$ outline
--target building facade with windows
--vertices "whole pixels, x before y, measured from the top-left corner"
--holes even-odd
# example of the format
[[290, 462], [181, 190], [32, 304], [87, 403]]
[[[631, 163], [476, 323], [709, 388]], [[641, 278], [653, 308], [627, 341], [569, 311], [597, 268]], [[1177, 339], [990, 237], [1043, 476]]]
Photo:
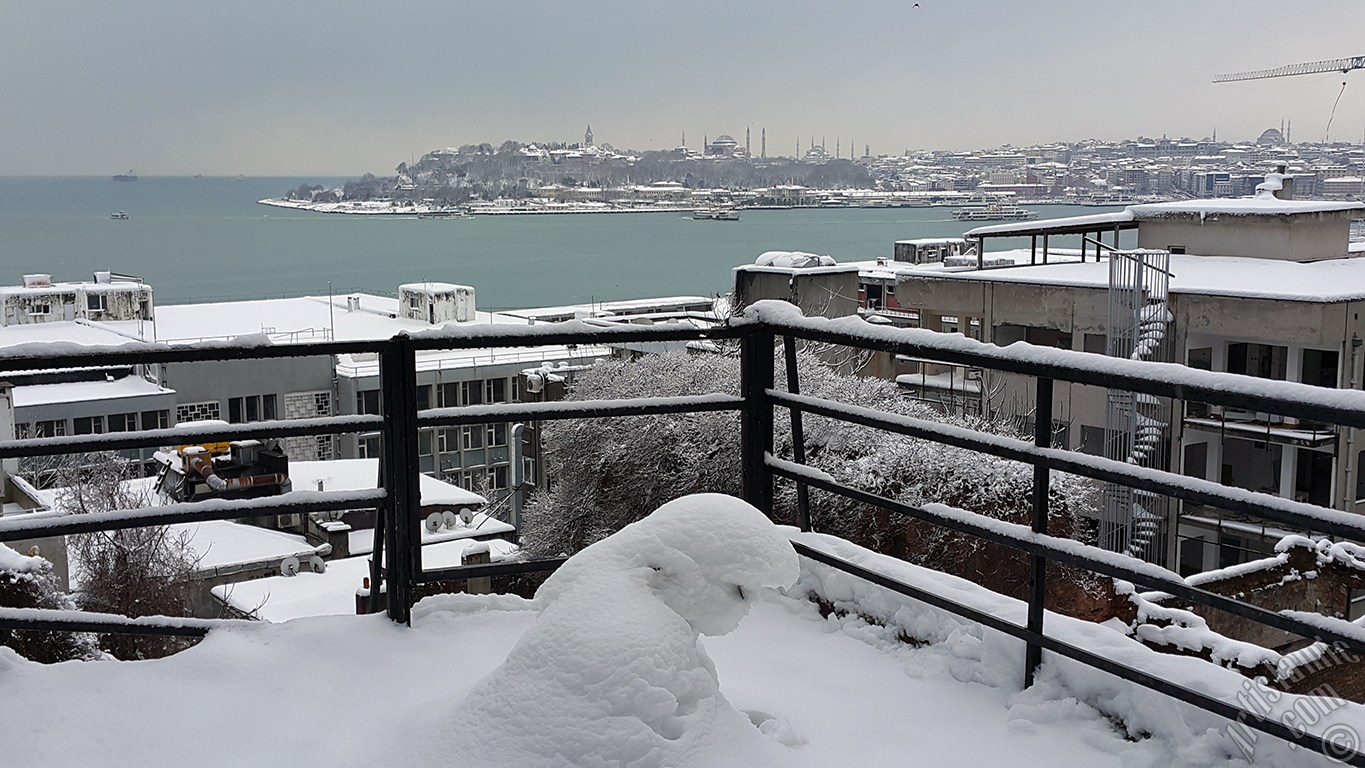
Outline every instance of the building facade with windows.
[[[1087, 227], [1090, 232], [1136, 228], [1138, 249], [1087, 262], [1066, 261], [965, 271], [927, 270], [901, 273], [896, 291], [899, 303], [916, 311], [921, 327], [959, 333], [964, 323], [980, 329], [982, 340], [1002, 346], [1018, 342], [1110, 355], [1110, 310], [1115, 301], [1112, 272], [1123, 254], [1159, 253], [1169, 260], [1160, 308], [1144, 316], [1170, 349], [1171, 361], [1199, 368], [1336, 388], [1361, 389], [1365, 358], [1360, 347], [1365, 336], [1365, 253], [1349, 241], [1350, 218], [1362, 216], [1365, 204], [1278, 199], [1264, 190], [1256, 198], [1195, 201], [1133, 206], [1100, 222], [1094, 217], [992, 226], [966, 233], [982, 247], [987, 236], [1074, 236]], [[1365, 452], [1359, 430], [1341, 429], [1263, 414], [1177, 403], [1163, 425], [1162, 469], [1342, 510], [1365, 512]], [[1173, 505], [1163, 534], [1150, 558], [1188, 574], [1262, 557], [1287, 533], [1210, 508]], [[1106, 390], [1058, 381], [1054, 390], [1057, 443], [1075, 450], [1103, 454], [1108, 431]], [[981, 411], [1026, 414], [1032, 409], [1031, 389], [1021, 377], [977, 371], [975, 394]]]

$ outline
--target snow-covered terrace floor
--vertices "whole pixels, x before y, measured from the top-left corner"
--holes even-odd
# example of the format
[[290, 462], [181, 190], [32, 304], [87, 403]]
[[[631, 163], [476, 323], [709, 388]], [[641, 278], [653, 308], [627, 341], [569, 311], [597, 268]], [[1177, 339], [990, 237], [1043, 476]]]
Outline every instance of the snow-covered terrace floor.
[[[431, 754], [419, 762], [391, 762], [389, 738], [405, 739], [397, 754], [422, 756], [429, 728], [458, 728], [453, 706], [499, 662], [536, 615], [522, 601], [506, 598], [445, 597], [422, 602], [411, 629], [394, 625], [382, 616], [313, 618], [215, 632], [195, 648], [168, 659], [151, 662], [67, 663], [48, 667], [24, 662], [0, 648], [0, 687], [8, 704], [0, 721], [0, 740], [9, 766], [221, 766], [297, 764], [319, 766], [460, 765], [460, 756]], [[813, 603], [771, 595], [759, 603], [734, 634], [704, 640], [717, 668], [723, 692], [737, 708], [765, 712], [781, 720], [782, 753], [790, 766], [907, 765], [1120, 766], [1125, 753], [1157, 753], [1150, 745], [1132, 744], [1096, 712], [1073, 702], [1046, 702], [978, 682], [969, 639], [917, 648], [887, 642], [884, 632], [854, 622], [824, 621]]]
[[[680, 766], [1101, 766], [1329, 765], [1323, 758], [1229, 725], [1225, 721], [1077, 664], [1047, 657], [1033, 688], [1021, 690], [1022, 643], [805, 560], [800, 581], [786, 592], [765, 589], [734, 633], [700, 639], [716, 666], [721, 691], [733, 706], [764, 722], [767, 752], [719, 749], [656, 765]], [[295, 764], [327, 767], [466, 765], [448, 746], [449, 735], [461, 728], [459, 705], [476, 683], [497, 667], [540, 615], [537, 603], [508, 596], [441, 595], [417, 604], [411, 628], [394, 624], [382, 615], [313, 617], [216, 629], [200, 645], [171, 658], [145, 662], [72, 662], [47, 666], [27, 662], [0, 646], [0, 738], [6, 766], [226, 766]], [[1160, 655], [1128, 639], [1119, 628], [1048, 615], [1048, 631], [1075, 644], [1230, 701], [1253, 689], [1240, 675], [1196, 659]], [[860, 550], [831, 537], [800, 533], [803, 542], [1017, 623], [1025, 606], [963, 581]], [[1365, 724], [1360, 705], [1344, 704], [1321, 723]], [[826, 619], [807, 597], [813, 592], [842, 610]], [[1299, 698], [1285, 695], [1269, 705], [1277, 718]], [[613, 664], [613, 659], [583, 658], [582, 665]], [[906, 633], [925, 644], [903, 643]]]

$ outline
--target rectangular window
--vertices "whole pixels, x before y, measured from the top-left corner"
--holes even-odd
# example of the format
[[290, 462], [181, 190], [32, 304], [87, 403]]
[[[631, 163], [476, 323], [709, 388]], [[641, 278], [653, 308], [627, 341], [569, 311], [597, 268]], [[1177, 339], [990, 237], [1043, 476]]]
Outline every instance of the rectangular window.
[[358, 453], [360, 458], [375, 458], [380, 456], [380, 451], [381, 439], [379, 435], [367, 435], [360, 438], [358, 444]]
[[1248, 343], [1233, 343], [1228, 345], [1227, 369], [1229, 372], [1276, 380], [1286, 380], [1288, 348], [1283, 346]]
[[356, 414], [380, 414], [380, 393], [378, 389], [365, 390], [358, 391], [356, 395]]
[[261, 418], [264, 420], [273, 420], [277, 418], [276, 395], [273, 394], [261, 395]]
[[50, 304], [33, 304], [29, 306], [27, 314], [30, 316], [44, 316], [50, 314]]
[[505, 378], [489, 379], [485, 383], [485, 401], [491, 403], [507, 402], [507, 390]]
[[147, 411], [141, 412], [141, 426], [142, 430], [161, 429], [168, 427], [168, 411], [164, 410], [158, 411]]
[[87, 294], [87, 307], [88, 311], [105, 311], [107, 308], [107, 298], [105, 294], [100, 293]]
[[463, 448], [466, 450], [474, 450], [482, 448], [484, 431], [482, 427], [462, 427]]
[[78, 417], [73, 419], [73, 430], [75, 435], [96, 434], [103, 434], [105, 425], [104, 416], [94, 416], [92, 417]]
[[440, 407], [445, 408], [456, 407], [460, 405], [459, 399], [460, 383], [456, 382], [440, 384], [438, 390]]
[[474, 381], [470, 382], [461, 382], [461, 405], [473, 405], [482, 404], [483, 382], [479, 381]]
[[33, 437], [53, 437], [66, 435], [66, 422], [62, 420], [36, 421], [33, 426]]
[[108, 432], [120, 432], [135, 431], [137, 428], [137, 413], [122, 413], [120, 414], [110, 414], [107, 418]]
[[460, 430], [457, 428], [449, 428], [439, 430], [437, 437], [437, 446], [440, 453], [447, 453], [457, 451], [459, 447], [459, 440], [458, 435]]
[[488, 483], [490, 488], [494, 490], [505, 490], [508, 486], [508, 467], [505, 465], [500, 465], [488, 469]]
[[516, 402], [520, 402], [520, 376], [513, 376], [510, 381], [511, 395], [511, 401]]
[[426, 385], [416, 387], [416, 404], [417, 410], [426, 410], [431, 408], [431, 387]]
[[1303, 349], [1302, 379], [1303, 383], [1321, 387], [1337, 387], [1339, 353], [1334, 350], [1327, 350]]
[[505, 446], [507, 441], [506, 424], [501, 422], [486, 425], [486, 445], [490, 447]]
[[432, 454], [432, 447], [433, 441], [431, 429], [421, 429], [418, 433], [418, 451], [420, 456], [428, 456]]
[[249, 422], [260, 421], [260, 398], [256, 396], [245, 397], [245, 420]]

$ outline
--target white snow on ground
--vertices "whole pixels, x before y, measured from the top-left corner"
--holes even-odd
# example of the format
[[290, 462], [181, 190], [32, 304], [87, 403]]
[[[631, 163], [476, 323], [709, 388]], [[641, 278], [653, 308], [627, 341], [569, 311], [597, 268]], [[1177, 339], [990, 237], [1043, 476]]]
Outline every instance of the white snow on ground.
[[[752, 608], [735, 631], [696, 642], [695, 630], [724, 631], [745, 612], [726, 584], [781, 583], [793, 577], [775, 537], [795, 531], [718, 519], [736, 503], [693, 499], [704, 521], [658, 521], [633, 530], [634, 547], [608, 541], [562, 572], [535, 602], [504, 596], [442, 595], [416, 605], [412, 629], [393, 625], [381, 616], [319, 617], [217, 630], [192, 650], [161, 661], [32, 664], [0, 648], [0, 737], [6, 765], [213, 766], [290, 763], [331, 766], [565, 765], [780, 766], [1089, 766], [1122, 768], [1234, 765], [1308, 766], [1328, 763], [1265, 736], [1236, 738], [1228, 723], [1091, 669], [1047, 656], [1038, 685], [1021, 693], [1022, 643], [805, 560], [797, 588], [784, 595], [767, 588], [744, 593]], [[1228, 700], [1250, 688], [1244, 677], [1198, 660], [1158, 655], [1111, 628], [1048, 615], [1048, 632], [1117, 661], [1138, 666]], [[974, 585], [868, 552], [831, 537], [799, 533], [801, 541], [1014, 621], [1023, 621], [1024, 605]], [[593, 761], [591, 749], [627, 747], [637, 735], [660, 747], [634, 762]], [[870, 625], [855, 615], [824, 620], [805, 594], [810, 588], [843, 609], [874, 618], [886, 626]], [[676, 707], [675, 691], [696, 704], [653, 722], [678, 739], [652, 739], [638, 724]], [[528, 735], [510, 753], [490, 756], [458, 750], [495, 744], [506, 732]], [[1365, 723], [1360, 705], [1344, 704], [1313, 727]], [[545, 756], [538, 732], [563, 736], [563, 751]], [[1267, 705], [1278, 719], [1301, 697], [1282, 696]], [[496, 716], [498, 700], [526, 702], [506, 720]], [[899, 642], [903, 633], [928, 643], [918, 646]], [[592, 732], [575, 733], [574, 726], [591, 721]]]

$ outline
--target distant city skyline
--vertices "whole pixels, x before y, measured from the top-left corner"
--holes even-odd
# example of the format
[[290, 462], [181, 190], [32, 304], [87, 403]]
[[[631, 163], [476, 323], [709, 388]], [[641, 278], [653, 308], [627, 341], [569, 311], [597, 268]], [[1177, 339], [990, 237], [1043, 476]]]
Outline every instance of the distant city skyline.
[[1030, 3], [866, 2], [835, 7], [806, 0], [661, 4], [468, 3], [423, 1], [396, 5], [241, 2], [204, 6], [154, 0], [130, 8], [88, 0], [36, 4], [0, 0], [0, 175], [107, 175], [131, 168], [143, 175], [353, 176], [390, 173], [397, 164], [440, 147], [509, 140], [577, 142], [591, 123], [596, 142], [638, 150], [665, 149], [725, 133], [773, 156], [824, 141], [829, 152], [899, 154], [907, 149], [963, 150], [1044, 142], [1168, 135], [1250, 141], [1288, 118], [1296, 140], [1322, 140], [1331, 121], [1331, 139], [1360, 142], [1365, 131], [1365, 71], [1213, 85], [1214, 74], [1362, 54], [1358, 31], [1365, 27], [1365, 4], [1349, 0], [1298, 2], [1185, 3], [1168, 0], [1118, 5], [1080, 5], [1051, 0]]

